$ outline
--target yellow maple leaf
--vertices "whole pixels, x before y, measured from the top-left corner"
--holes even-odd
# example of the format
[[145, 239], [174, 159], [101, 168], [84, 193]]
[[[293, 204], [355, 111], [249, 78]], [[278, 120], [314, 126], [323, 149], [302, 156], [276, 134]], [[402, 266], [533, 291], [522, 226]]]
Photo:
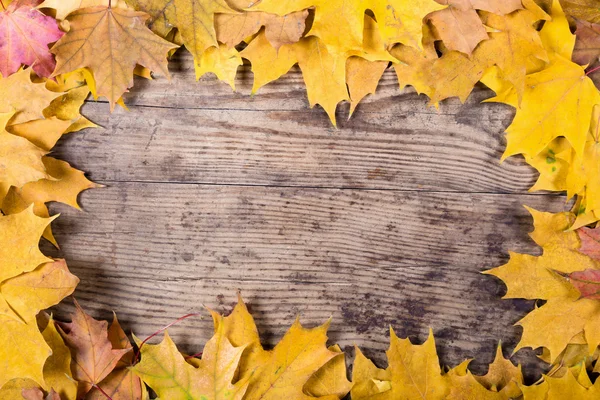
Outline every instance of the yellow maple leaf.
[[469, 361], [463, 363], [452, 370], [446, 375], [450, 389], [448, 399], [455, 400], [508, 400], [520, 397], [522, 393], [520, 387], [523, 383], [523, 377], [520, 366], [516, 366], [511, 362], [503, 357], [500, 343], [497, 348], [496, 356], [493, 362], [489, 367], [488, 373], [483, 376], [478, 376], [474, 375], [467, 369]]
[[68, 270], [64, 261], [54, 261], [44, 256], [38, 248], [38, 243], [43, 231], [52, 219], [36, 217], [31, 207], [21, 213], [9, 216], [0, 216], [0, 343], [10, 343], [10, 346], [3, 346], [0, 350], [0, 386], [15, 378], [32, 379], [38, 386], [45, 387], [43, 375], [44, 364], [52, 351], [39, 331], [35, 317], [40, 309], [44, 309], [56, 304], [66, 296], [72, 293], [78, 281]]
[[30, 182], [36, 181], [40, 179], [53, 179], [47, 172], [42, 160], [42, 158], [47, 152], [21, 137], [11, 134], [6, 131], [6, 127], [8, 123], [13, 117], [14, 113], [0, 114], [0, 200], [3, 200], [12, 185], [19, 188]]
[[73, 380], [71, 370], [71, 354], [69, 349], [65, 344], [56, 327], [54, 320], [51, 318], [42, 333], [44, 339], [51, 349], [53, 354], [45, 361], [43, 372], [46, 385], [45, 390], [54, 389], [60, 396], [61, 400], [75, 400], [77, 393], [77, 383]]
[[265, 29], [265, 35], [270, 44], [276, 49], [286, 44], [293, 44], [300, 40], [305, 30], [305, 21], [309, 14], [307, 9], [283, 16], [261, 12], [244, 12], [235, 14], [231, 13], [227, 14], [217, 14], [215, 20], [215, 26], [217, 38], [219, 42], [224, 44], [231, 48], [239, 44], [247, 38], [257, 34], [264, 25]]
[[0, 113], [14, 113], [14, 117], [9, 121], [9, 125], [19, 124], [33, 120], [44, 118], [43, 111], [53, 100], [62, 94], [50, 91], [46, 88], [44, 83], [32, 83], [30, 73], [30, 69], [22, 69], [6, 78], [0, 78]]
[[37, 8], [51, 8], [56, 10], [56, 19], [63, 20], [72, 12], [78, 9], [99, 6], [103, 6], [107, 7], [110, 3], [113, 7], [126, 8], [126, 3], [122, 0], [111, 0], [113, 1], [105, 0], [44, 0]]
[[[429, 13], [446, 8], [432, 0], [393, 0], [385, 2], [374, 0], [355, 0], [341, 3], [324, 0], [304, 0], [292, 2], [284, 2], [276, 0], [263, 0], [251, 9], [280, 15], [284, 15], [303, 10], [311, 7], [315, 7], [315, 18], [311, 29], [307, 34], [319, 37], [331, 53], [341, 54], [361, 48], [363, 42], [364, 16], [366, 10], [371, 10], [378, 22], [379, 29], [386, 47], [390, 47], [397, 43], [403, 43], [417, 48], [421, 48], [423, 20]], [[338, 32], [345, 32], [341, 36]]]
[[576, 335], [583, 334], [591, 355], [600, 343], [600, 325], [595, 317], [600, 311], [600, 303], [594, 300], [580, 298], [579, 292], [561, 275], [588, 269], [600, 269], [600, 263], [579, 252], [580, 242], [577, 233], [568, 230], [574, 219], [574, 215], [570, 213], [562, 213], [556, 214], [544, 213], [529, 209], [534, 218], [535, 231], [530, 235], [543, 250], [542, 255], [538, 257], [512, 253], [509, 262], [505, 265], [485, 272], [503, 280], [508, 288], [505, 298], [543, 299], [547, 301], [543, 306], [538, 307], [518, 322], [523, 329], [522, 338], [516, 348], [530, 347], [534, 348], [543, 347], [548, 350], [550, 362], [554, 362]]
[[554, 400], [574, 399], [581, 400], [591, 400], [599, 398], [600, 394], [600, 383], [597, 379], [595, 384], [592, 384], [584, 368], [578, 371], [574, 370], [568, 371], [565, 375], [559, 378], [557, 377], [544, 376], [544, 381], [540, 384], [528, 387], [522, 386], [524, 400], [535, 400], [539, 399]]
[[338, 345], [329, 346], [329, 350], [338, 354], [333, 358], [313, 375], [304, 386], [304, 392], [316, 398], [328, 396], [336, 396], [340, 399], [344, 398], [350, 391], [352, 387], [352, 383], [347, 380], [347, 370], [345, 356], [341, 349]]
[[547, 55], [542, 43], [538, 31], [532, 26], [538, 19], [535, 14], [526, 8], [504, 16], [483, 12], [483, 22], [494, 30], [489, 33], [490, 38], [480, 43], [473, 53], [473, 57], [477, 64], [485, 66], [491, 66], [496, 65], [502, 70], [504, 78], [513, 84], [519, 98], [523, 96], [526, 84], [526, 75], [528, 71], [528, 66], [540, 60], [547, 61]]
[[583, 68], [576, 64], [557, 55], [551, 62], [547, 68], [541, 71], [527, 76], [525, 89], [520, 107], [512, 123], [507, 130], [507, 147], [503, 155], [503, 159], [516, 154], [523, 154], [527, 157], [535, 157], [541, 152], [557, 137], [564, 136], [570, 143], [578, 154], [582, 154], [587, 140], [594, 106], [600, 103], [600, 94], [592, 81], [586, 76]]
[[176, 27], [186, 48], [193, 54], [196, 63], [200, 63], [203, 54], [207, 49], [218, 46], [215, 25], [215, 14], [220, 13], [239, 13], [231, 8], [225, 0], [125, 0], [133, 7], [147, 13], [151, 16], [150, 26], [159, 36], [166, 37], [172, 27]]
[[235, 89], [235, 79], [238, 67], [243, 64], [243, 62], [239, 52], [234, 48], [229, 48], [223, 44], [219, 44], [219, 47], [211, 47], [204, 51], [195, 65], [196, 76], [200, 77], [209, 72], [213, 73], [221, 80], [229, 84], [234, 91]]
[[356, 400], [364, 399], [381, 400], [410, 399], [446, 399], [449, 392], [448, 380], [443, 376], [436, 350], [434, 337], [431, 331], [427, 340], [421, 345], [413, 345], [409, 339], [399, 339], [393, 330], [390, 330], [390, 346], [387, 352], [388, 368], [383, 370], [377, 368], [362, 356], [360, 362], [355, 363], [352, 380], [355, 386], [352, 390], [352, 398]]
[[[180, 353], [167, 332], [159, 345], [142, 345], [140, 350], [141, 354], [141, 362], [132, 368], [136, 374], [162, 398], [176, 400], [180, 399], [233, 400], [241, 400], [245, 393], [248, 385], [248, 380], [232, 383], [240, 359], [244, 350], [243, 346], [235, 347], [230, 343], [221, 326], [206, 345], [202, 354], [202, 360], [190, 360], [192, 364], [188, 363]], [[142, 342], [137, 339], [138, 347]]]
[[145, 25], [148, 15], [141, 12], [118, 8], [98, 6], [76, 10], [67, 17], [71, 29], [53, 46], [52, 51], [56, 55], [57, 63], [53, 76], [73, 71], [82, 68], [89, 68], [93, 74], [97, 85], [97, 93], [108, 98], [112, 111], [115, 104], [133, 83], [133, 69], [139, 64], [169, 77], [166, 54], [176, 46], [153, 34]]

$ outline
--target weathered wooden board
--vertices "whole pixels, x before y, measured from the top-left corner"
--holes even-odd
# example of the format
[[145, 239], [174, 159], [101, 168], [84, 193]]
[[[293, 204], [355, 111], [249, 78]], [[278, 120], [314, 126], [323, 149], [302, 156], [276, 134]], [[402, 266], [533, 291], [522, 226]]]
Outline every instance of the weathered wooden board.
[[[515, 111], [499, 105], [478, 103], [491, 94], [479, 88], [466, 106], [450, 99], [437, 110], [427, 107], [426, 99], [408, 91], [399, 92], [393, 73], [386, 73], [379, 93], [361, 105], [351, 121], [345, 121], [347, 107], [340, 107], [340, 128], [334, 129], [322, 109], [309, 110], [299, 73], [294, 71], [253, 98], [244, 94], [251, 85], [251, 73], [244, 67], [237, 85], [241, 94], [208, 77], [196, 84], [189, 56], [179, 56], [172, 62], [173, 80], [139, 81], [126, 100], [132, 112], [117, 111], [110, 116], [106, 103], [89, 102], [83, 112], [105, 128], [70, 135], [58, 147], [55, 154], [89, 173], [91, 178], [109, 187], [84, 193], [81, 200], [86, 214], [57, 205], [51, 208], [64, 214], [55, 224], [55, 233], [72, 270], [83, 280], [75, 294], [93, 315], [107, 317], [115, 309], [126, 327], [143, 337], [190, 311], [201, 311], [204, 305], [228, 312], [239, 288], [248, 301], [268, 344], [274, 344], [298, 314], [311, 326], [333, 317], [331, 339], [349, 350], [354, 343], [366, 349], [367, 354], [381, 360], [388, 341], [387, 327], [392, 324], [399, 334], [424, 340], [429, 326], [436, 332], [443, 363], [453, 365], [468, 357], [476, 357], [476, 371], [491, 360], [499, 339], [512, 350], [520, 333], [512, 325], [532, 307], [531, 302], [499, 300], [505, 289], [500, 282], [479, 272], [507, 261], [508, 250], [536, 253], [537, 249], [527, 237], [532, 222], [522, 204], [553, 211], [565, 210], [564, 197], [526, 192], [537, 176], [519, 159], [498, 163], [504, 145], [503, 132]], [[211, 333], [210, 318], [188, 320], [170, 330], [184, 351], [197, 352]], [[72, 307], [63, 304], [55, 311], [62, 318]], [[534, 359], [525, 351], [517, 359], [528, 364]]]
[[[379, 349], [386, 348], [386, 328], [391, 324], [403, 335], [423, 335], [429, 325], [436, 330], [449, 363], [480, 354], [489, 359], [497, 339], [513, 345], [517, 330], [511, 326], [524, 311], [520, 302], [498, 300], [504, 288], [493, 278], [480, 275], [480, 270], [505, 263], [507, 250], [534, 250], [526, 236], [531, 222], [521, 203], [540, 208], [562, 208], [562, 199], [543, 196], [480, 194], [457, 194], [391, 191], [215, 186], [187, 184], [119, 183], [109, 188], [89, 192], [82, 198], [88, 213], [67, 212], [56, 224], [56, 233], [72, 270], [83, 280], [77, 295], [87, 307], [107, 317], [110, 310], [118, 310], [122, 319], [140, 335], [146, 335], [184, 314], [202, 309], [202, 303], [215, 308], [221, 300], [230, 305], [238, 288], [257, 307], [254, 311], [262, 329], [279, 336], [299, 312], [310, 325], [334, 316], [331, 337], [343, 346], [359, 345]], [[186, 329], [172, 328], [176, 337], [183, 335], [187, 351], [197, 350], [210, 333], [209, 320], [186, 322]]]

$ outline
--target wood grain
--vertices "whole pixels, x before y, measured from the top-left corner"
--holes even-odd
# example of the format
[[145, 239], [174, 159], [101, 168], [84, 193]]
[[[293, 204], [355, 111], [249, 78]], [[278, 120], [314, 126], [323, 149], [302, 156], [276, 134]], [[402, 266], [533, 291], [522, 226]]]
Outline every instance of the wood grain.
[[[56, 223], [56, 232], [72, 271], [83, 280], [76, 294], [91, 311], [106, 317], [113, 308], [139, 336], [147, 335], [185, 313], [234, 302], [237, 288], [249, 299], [262, 329], [279, 338], [298, 313], [311, 326], [333, 316], [332, 339], [346, 347], [357, 344], [369, 349], [384, 349], [387, 344], [386, 329], [391, 323], [401, 335], [423, 335], [429, 325], [438, 333], [449, 364], [482, 353], [484, 359], [491, 357], [497, 339], [514, 346], [517, 330], [509, 326], [523, 315], [523, 302], [498, 300], [504, 289], [494, 278], [482, 276], [479, 271], [505, 262], [508, 249], [536, 252], [527, 237], [531, 222], [521, 203], [540, 208], [563, 208], [562, 198], [530, 195], [459, 194], [357, 190], [246, 187], [183, 184], [120, 183], [112, 187], [88, 192], [83, 199], [87, 213], [66, 212]], [[191, 321], [172, 331], [187, 351], [196, 351], [211, 332], [208, 321]]]
[[[445, 101], [438, 111], [427, 107], [426, 99], [408, 90], [399, 91], [394, 74], [386, 72], [377, 95], [369, 97], [347, 122], [347, 105], [339, 106], [340, 129], [333, 129], [322, 109], [309, 110], [299, 72], [295, 70], [254, 97], [248, 96], [252, 76], [247, 66], [241, 68], [237, 94], [210, 76], [196, 83], [190, 56], [182, 52], [171, 62], [172, 80], [139, 81], [125, 99], [132, 112], [109, 113], [105, 102], [88, 102], [83, 113], [104, 127], [67, 136], [53, 154], [72, 163], [109, 188], [86, 192], [81, 199], [85, 214], [56, 204], [52, 210], [63, 214], [53, 226], [60, 245], [72, 271], [83, 280], [75, 295], [94, 316], [108, 318], [115, 309], [126, 328], [144, 337], [186, 313], [210, 307], [229, 312], [239, 288], [248, 301], [267, 345], [273, 345], [299, 313], [306, 324], [315, 325], [333, 317], [330, 338], [349, 351], [355, 343], [377, 360], [383, 360], [390, 324], [401, 335], [424, 341], [429, 326], [435, 331], [443, 364], [452, 365], [476, 356], [475, 371], [484, 372], [500, 339], [509, 350], [515, 347], [520, 331], [511, 325], [532, 308], [532, 302], [499, 300], [505, 289], [500, 282], [479, 272], [506, 262], [508, 250], [534, 253], [538, 251], [527, 236], [532, 221], [521, 205], [556, 211], [566, 209], [563, 196], [526, 193], [537, 175], [518, 158], [499, 164], [504, 145], [503, 132], [515, 113], [507, 106], [479, 103], [492, 93], [478, 88], [465, 106], [454, 100]], [[211, 334], [210, 319], [190, 319], [169, 330], [184, 350], [195, 354]], [[544, 368], [525, 350], [515, 359], [535, 366], [527, 372], [533, 377]], [[65, 303], [54, 311], [64, 319], [72, 307]]]

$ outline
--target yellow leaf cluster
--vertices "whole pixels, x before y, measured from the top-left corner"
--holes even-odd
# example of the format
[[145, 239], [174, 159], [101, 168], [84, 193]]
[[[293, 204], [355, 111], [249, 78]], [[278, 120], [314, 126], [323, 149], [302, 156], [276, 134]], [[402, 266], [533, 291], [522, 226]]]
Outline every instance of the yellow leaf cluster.
[[39, 330], [36, 319], [38, 312], [59, 303], [62, 299], [72, 293], [79, 280], [68, 271], [66, 264], [63, 260], [53, 260], [44, 256], [38, 249], [38, 243], [42, 234], [52, 219], [38, 217], [33, 213], [32, 206], [17, 214], [8, 216], [0, 216], [0, 343], [4, 344], [0, 350], [0, 388], [13, 379], [27, 380], [26, 385], [39, 386], [50, 391], [51, 385], [57, 389], [69, 386], [60, 371], [65, 371], [63, 352], [50, 323], [42, 335]]
[[[18, 213], [26, 209], [32, 204], [34, 213], [41, 217], [50, 217], [45, 203], [56, 201], [78, 208], [77, 197], [81, 191], [98, 186], [85, 178], [84, 174], [63, 161], [47, 156], [62, 135], [90, 127], [96, 126], [80, 114], [79, 110], [90, 92], [83, 73], [79, 71], [66, 74], [44, 83], [33, 83], [29, 70], [21, 70], [0, 80], [0, 211], [6, 215]], [[44, 237], [57, 245], [49, 226], [44, 233]]]
[[214, 337], [204, 346], [201, 359], [192, 357], [184, 358], [167, 333], [159, 345], [142, 344], [140, 340], [136, 339], [140, 348], [141, 360], [133, 369], [148, 386], [154, 390], [160, 398], [204, 400], [245, 399], [314, 399], [333, 400], [343, 398], [351, 388], [347, 380], [344, 357], [337, 347], [326, 348], [328, 323], [313, 329], [305, 329], [297, 320], [273, 350], [266, 350], [262, 347], [255, 323], [241, 297], [233, 312], [227, 318], [211, 311], [215, 327]]
[[[543, 250], [542, 256], [535, 256], [511, 253], [509, 262], [505, 265], [486, 272], [503, 280], [508, 288], [505, 298], [522, 298], [534, 300], [541, 299], [547, 302], [541, 306], [537, 307], [517, 323], [523, 328], [522, 338], [516, 349], [527, 347], [536, 348], [541, 347], [545, 348], [544, 358], [553, 363], [565, 364], [564, 359], [580, 362], [586, 357], [594, 354], [600, 342], [600, 327], [596, 317], [600, 311], [600, 303], [596, 300], [583, 298], [564, 276], [573, 272], [591, 269], [600, 269], [600, 263], [579, 251], [581, 244], [578, 234], [569, 229], [576, 217], [571, 213], [563, 213], [555, 214], [539, 212], [529, 209], [534, 219], [535, 230], [530, 234], [533, 239]], [[567, 348], [571, 345], [586, 345], [572, 349]]]

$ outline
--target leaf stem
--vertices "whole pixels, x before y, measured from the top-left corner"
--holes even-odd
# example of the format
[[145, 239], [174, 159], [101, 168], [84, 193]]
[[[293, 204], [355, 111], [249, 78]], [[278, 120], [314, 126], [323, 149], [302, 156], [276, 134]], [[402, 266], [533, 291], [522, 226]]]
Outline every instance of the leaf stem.
[[201, 352], [191, 355], [185, 357], [186, 360], [193, 358], [197, 358], [202, 356], [203, 352]]
[[6, 9], [6, 8], [2, 0], [0, 0], [0, 4], [5, 11]]
[[112, 8], [112, 0], [109, 0], [108, 3], [108, 8]]
[[99, 386], [95, 384], [91, 385], [96, 389], [109, 400], [112, 400], [112, 398]]
[[188, 318], [195, 316], [199, 316], [201, 314], [197, 313], [192, 313], [184, 316], [170, 323], [164, 327], [155, 332], [151, 335], [146, 338], [140, 345], [137, 350], [133, 360], [133, 364], [137, 363], [138, 360], [139, 362], [139, 358], [142, 346], [149, 340], [157, 335], [162, 332], [166, 330], [170, 327]]
[[600, 70], [600, 66], [598, 66], [594, 68], [588, 71], [587, 71], [585, 75], [588, 76], [593, 73], [599, 70]]

